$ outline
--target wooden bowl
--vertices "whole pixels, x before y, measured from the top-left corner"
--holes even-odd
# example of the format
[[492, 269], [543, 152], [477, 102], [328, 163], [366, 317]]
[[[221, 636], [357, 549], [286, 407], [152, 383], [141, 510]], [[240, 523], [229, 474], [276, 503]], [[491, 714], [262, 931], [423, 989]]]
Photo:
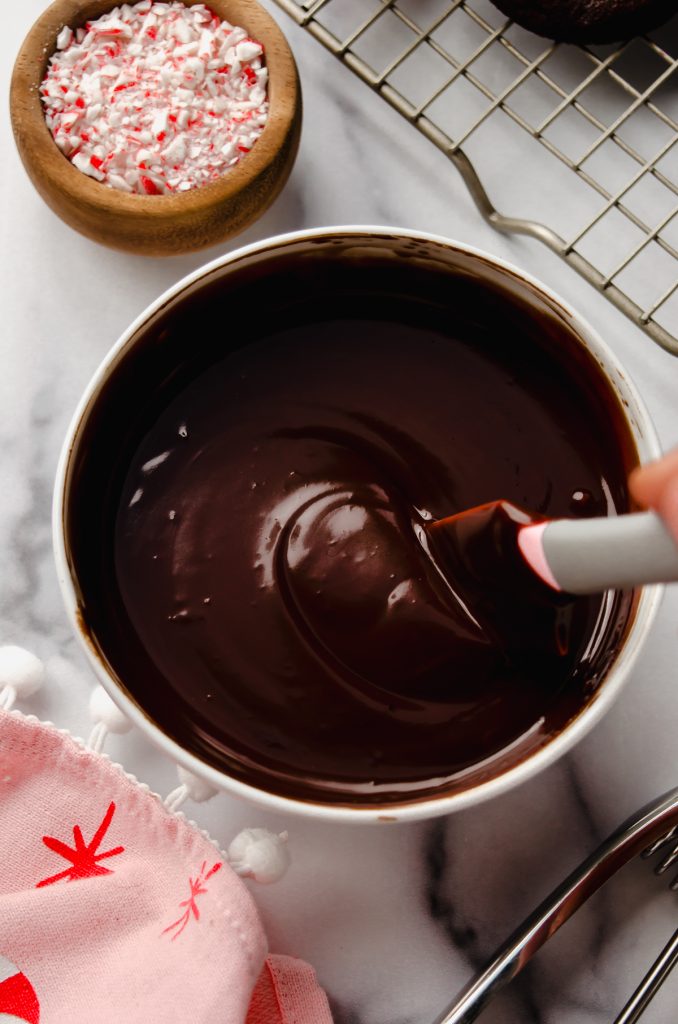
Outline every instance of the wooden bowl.
[[[255, 0], [208, 0], [208, 6], [221, 18], [241, 27], [264, 45], [269, 77], [269, 115], [264, 131], [248, 155], [215, 182], [181, 194], [150, 196], [124, 193], [93, 180], [74, 167], [56, 145], [46, 124], [39, 89], [60, 30], [66, 25], [76, 28], [117, 6], [114, 0], [56, 0], [32, 27], [17, 58], [11, 83], [10, 104], [13, 130], [20, 156], [33, 184], [52, 210], [73, 228], [93, 240], [118, 249], [153, 256], [173, 255], [203, 248], [237, 234], [263, 213], [278, 195], [290, 174], [298, 148], [301, 125], [301, 93], [295, 60], [278, 25]], [[203, 0], [183, 0], [188, 7]]]

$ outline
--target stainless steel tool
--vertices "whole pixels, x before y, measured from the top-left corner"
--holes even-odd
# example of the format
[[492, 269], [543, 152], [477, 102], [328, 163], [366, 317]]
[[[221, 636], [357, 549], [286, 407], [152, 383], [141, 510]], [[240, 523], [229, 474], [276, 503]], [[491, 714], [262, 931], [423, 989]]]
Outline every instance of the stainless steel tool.
[[621, 1013], [616, 1019], [614, 1024], [633, 1024], [640, 1019], [644, 1011], [678, 960], [678, 930], [676, 930], [669, 941], [653, 964]]
[[[637, 855], [651, 857], [668, 844], [669, 851], [657, 866], [656, 873], [663, 874], [678, 858], [678, 787], [645, 807], [616, 830], [574, 871], [551, 894], [526, 920], [499, 950], [486, 969], [466, 986], [451, 1007], [435, 1020], [435, 1024], [469, 1024], [474, 1021], [493, 996], [517, 975], [544, 944], [601, 886]], [[641, 983], [615, 1024], [634, 1024], [678, 959], [678, 933], [675, 934]], [[672, 890], [678, 890], [678, 877], [671, 884]]]

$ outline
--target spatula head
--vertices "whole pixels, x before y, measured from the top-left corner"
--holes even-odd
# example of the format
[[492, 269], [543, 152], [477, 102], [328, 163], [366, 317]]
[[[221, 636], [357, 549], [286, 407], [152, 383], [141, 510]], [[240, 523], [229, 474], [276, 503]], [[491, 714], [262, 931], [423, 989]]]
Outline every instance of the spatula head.
[[558, 594], [545, 584], [527, 564], [518, 546], [518, 535], [521, 527], [544, 520], [506, 501], [501, 500], [479, 506], [427, 525], [426, 533], [430, 555], [441, 575], [462, 599], [486, 635], [510, 659], [529, 660], [532, 670], [543, 660], [545, 670], [555, 660], [569, 656], [571, 644], [570, 640], [577, 599], [568, 595]]

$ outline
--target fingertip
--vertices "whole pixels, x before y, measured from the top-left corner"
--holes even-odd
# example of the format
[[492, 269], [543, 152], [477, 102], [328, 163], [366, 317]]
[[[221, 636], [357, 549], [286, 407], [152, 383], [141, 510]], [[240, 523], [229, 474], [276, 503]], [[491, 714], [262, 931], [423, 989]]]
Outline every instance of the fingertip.
[[662, 497], [664, 490], [672, 485], [673, 480], [678, 477], [678, 448], [657, 460], [635, 468], [629, 476], [629, 489], [634, 499], [643, 506], [656, 508]]
[[648, 489], [648, 484], [647, 467], [643, 466], [639, 466], [634, 469], [629, 476], [628, 483], [630, 493], [635, 502], [644, 507], [648, 507], [649, 503], [648, 493], [652, 492], [651, 481]]
[[678, 544], [678, 475], [674, 475], [662, 488], [661, 493], [656, 505], [657, 510]]

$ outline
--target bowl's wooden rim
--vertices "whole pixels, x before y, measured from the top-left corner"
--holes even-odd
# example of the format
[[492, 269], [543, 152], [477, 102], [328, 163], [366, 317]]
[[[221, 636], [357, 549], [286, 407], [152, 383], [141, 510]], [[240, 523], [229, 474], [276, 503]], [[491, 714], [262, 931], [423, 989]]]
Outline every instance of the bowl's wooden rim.
[[[249, 154], [217, 181], [180, 194], [152, 196], [125, 193], [102, 184], [82, 173], [59, 150], [46, 124], [39, 90], [50, 58], [56, 50], [57, 35], [65, 25], [76, 28], [121, 4], [119, 0], [55, 0], [30, 29], [16, 60], [10, 89], [10, 106], [13, 130], [23, 160], [26, 156], [26, 139], [30, 138], [31, 159], [39, 162], [41, 176], [72, 202], [81, 202], [89, 208], [113, 215], [117, 212], [157, 222], [206, 214], [211, 208], [235, 197], [266, 171], [292, 131], [300, 109], [300, 89], [295, 61], [286, 39], [276, 22], [255, 0], [207, 0], [206, 5], [221, 18], [246, 29], [248, 34], [263, 44], [269, 75], [268, 89], [269, 115], [263, 132]], [[188, 7], [206, 1], [202, 0], [182, 0]]]

